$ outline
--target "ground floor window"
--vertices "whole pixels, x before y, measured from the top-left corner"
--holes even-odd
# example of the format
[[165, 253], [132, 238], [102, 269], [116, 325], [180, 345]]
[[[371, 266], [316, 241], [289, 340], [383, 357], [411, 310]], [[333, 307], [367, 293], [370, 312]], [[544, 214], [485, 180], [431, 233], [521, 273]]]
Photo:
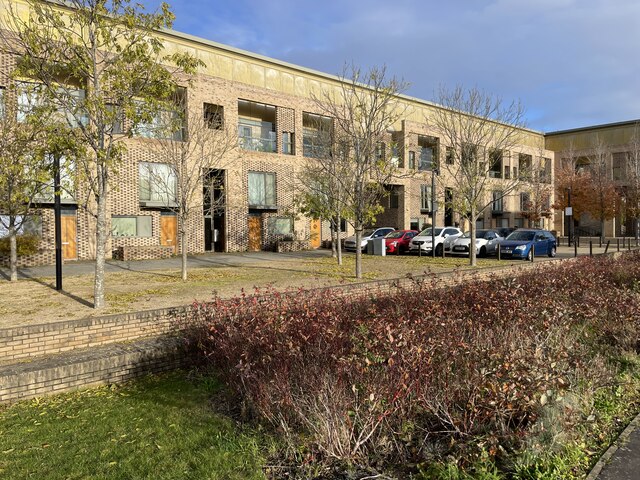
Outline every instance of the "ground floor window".
[[112, 235], [115, 237], [152, 237], [152, 216], [115, 216], [111, 218], [112, 228]]
[[268, 226], [269, 230], [272, 234], [281, 235], [293, 234], [293, 219], [289, 217], [270, 217], [268, 221]]

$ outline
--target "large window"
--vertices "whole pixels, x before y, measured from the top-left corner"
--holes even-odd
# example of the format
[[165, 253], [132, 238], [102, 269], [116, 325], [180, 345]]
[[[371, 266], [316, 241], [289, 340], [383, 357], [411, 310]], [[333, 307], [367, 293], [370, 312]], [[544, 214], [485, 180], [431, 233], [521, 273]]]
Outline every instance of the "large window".
[[204, 120], [207, 128], [211, 129], [220, 130], [223, 128], [224, 120], [224, 110], [222, 106], [217, 105], [208, 103], [203, 103], [203, 110]]
[[169, 164], [142, 162], [139, 165], [139, 191], [140, 203], [144, 206], [167, 207], [176, 205], [177, 191], [177, 178], [175, 172]]
[[438, 138], [429, 136], [418, 136], [418, 144], [420, 151], [418, 170], [422, 171], [425, 170], [437, 169], [438, 165]]
[[270, 217], [268, 220], [268, 228], [270, 233], [276, 235], [289, 235], [293, 233], [293, 219], [289, 217]]
[[249, 172], [248, 179], [248, 200], [250, 208], [276, 208], [276, 177], [275, 173], [257, 172]]
[[432, 212], [432, 205], [431, 201], [432, 197], [432, 190], [430, 185], [423, 184], [421, 187], [421, 205], [420, 203], [421, 212]]
[[492, 211], [495, 213], [501, 213], [503, 212], [504, 194], [502, 191], [493, 191], [492, 194]]
[[502, 178], [503, 154], [502, 150], [490, 150], [489, 157], [490, 167], [488, 172], [488, 176], [492, 178]]
[[303, 156], [310, 158], [325, 158], [329, 156], [331, 151], [331, 144], [332, 122], [331, 118], [310, 113], [303, 112]]
[[85, 92], [82, 88], [61, 85], [52, 92], [51, 98], [45, 98], [45, 91], [43, 86], [37, 83], [25, 82], [17, 82], [17, 121], [22, 122], [26, 121], [28, 115], [32, 114], [36, 110], [44, 106], [46, 101], [57, 112], [56, 118], [61, 121], [65, 121], [69, 126], [74, 127], [87, 124], [87, 117], [85, 107]]
[[112, 230], [112, 235], [115, 237], [152, 237], [152, 216], [113, 216], [111, 220]]
[[247, 100], [238, 100], [238, 134], [240, 147], [247, 150], [272, 153], [277, 152], [276, 145], [276, 133], [275, 129], [276, 117], [276, 107], [271, 105], [264, 104]]
[[[59, 160], [60, 170], [60, 197], [61, 203], [75, 203], [76, 181], [76, 167], [73, 161], [61, 156]], [[53, 203], [55, 199], [54, 180], [52, 172], [52, 177], [46, 182], [42, 184], [34, 200], [40, 203]], [[53, 173], [54, 156], [48, 154], [45, 158], [45, 163], [50, 166]]]
[[[22, 216], [16, 216], [15, 223], [19, 225], [17, 233], [23, 235], [32, 235], [40, 237], [42, 236], [42, 220], [40, 216], [34, 215]], [[5, 215], [0, 215], [0, 239], [8, 235], [8, 230], [6, 227], [9, 223], [9, 216]]]
[[[530, 181], [532, 177], [532, 155], [520, 153], [519, 156], [519, 176], [520, 180]], [[515, 172], [515, 166], [514, 169], [514, 178], [518, 178]]]

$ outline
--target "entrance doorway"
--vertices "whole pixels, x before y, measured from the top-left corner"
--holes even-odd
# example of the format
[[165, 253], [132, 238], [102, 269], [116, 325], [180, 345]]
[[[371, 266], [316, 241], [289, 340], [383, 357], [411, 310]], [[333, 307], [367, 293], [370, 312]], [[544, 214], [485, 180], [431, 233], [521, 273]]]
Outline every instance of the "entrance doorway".
[[64, 214], [64, 211], [61, 217], [61, 232], [62, 254], [64, 260], [77, 260], [77, 221], [75, 212], [71, 214]]
[[262, 220], [260, 216], [252, 215], [248, 217], [248, 251], [260, 251], [262, 246]]
[[173, 252], [177, 254], [177, 216], [173, 215], [161, 215], [160, 220], [160, 242], [162, 246], [169, 246], [173, 247]]
[[321, 243], [321, 221], [318, 219], [311, 219], [310, 238], [310, 247], [316, 249], [320, 247]]
[[204, 245], [205, 251], [216, 251], [221, 252], [225, 251], [226, 240], [225, 239], [226, 220], [225, 195], [224, 191], [225, 177], [225, 170], [211, 169], [203, 173], [203, 198], [204, 230]]

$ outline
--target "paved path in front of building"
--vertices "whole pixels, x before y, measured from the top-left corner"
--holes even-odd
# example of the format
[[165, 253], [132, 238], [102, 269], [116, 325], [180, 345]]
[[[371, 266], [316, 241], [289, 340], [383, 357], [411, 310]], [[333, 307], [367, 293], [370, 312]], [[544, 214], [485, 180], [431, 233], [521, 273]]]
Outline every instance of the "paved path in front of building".
[[623, 432], [618, 439], [605, 453], [588, 476], [586, 480], [635, 480], [640, 479], [640, 415], [638, 415]]

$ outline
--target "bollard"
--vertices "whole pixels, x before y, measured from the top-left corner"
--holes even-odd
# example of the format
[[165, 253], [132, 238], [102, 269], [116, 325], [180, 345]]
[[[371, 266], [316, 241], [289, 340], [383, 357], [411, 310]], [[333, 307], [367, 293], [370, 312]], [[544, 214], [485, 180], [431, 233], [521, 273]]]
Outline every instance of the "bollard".
[[591, 258], [593, 255], [593, 243], [590, 239], [589, 246], [589, 254]]
[[620, 249], [620, 241], [618, 237], [617, 242], [617, 250], [619, 253]]
[[601, 249], [602, 245], [602, 237], [603, 236], [599, 237], [599, 246]]
[[574, 257], [577, 257], [578, 255], [578, 246], [577, 242], [574, 241]]
[[610, 245], [610, 240], [608, 240], [606, 245], [604, 254], [606, 254]]
[[445, 256], [445, 247], [443, 242], [442, 247], [442, 257], [444, 260]]
[[532, 244], [531, 249], [531, 260], [532, 264], [534, 262], [535, 254], [535, 244]]
[[500, 246], [498, 243], [497, 252], [497, 260], [500, 261], [501, 259], [501, 255], [500, 250], [501, 252]]

